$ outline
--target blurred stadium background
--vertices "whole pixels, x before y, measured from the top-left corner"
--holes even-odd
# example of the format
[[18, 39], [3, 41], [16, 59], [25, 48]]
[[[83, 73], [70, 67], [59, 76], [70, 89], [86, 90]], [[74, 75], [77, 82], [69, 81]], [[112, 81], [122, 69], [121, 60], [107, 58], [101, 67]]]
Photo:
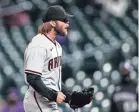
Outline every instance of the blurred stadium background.
[[[118, 69], [120, 63], [124, 61], [129, 62], [132, 66], [132, 70], [130, 74], [131, 79], [136, 83], [138, 82], [138, 40], [137, 26], [138, 24], [138, 0], [0, 0], [0, 87], [1, 91], [0, 92], [1, 98], [6, 99], [6, 92], [9, 87], [17, 87], [20, 91], [22, 99], [27, 88], [24, 82], [24, 74], [23, 65], [24, 51], [27, 45], [34, 35], [36, 34], [38, 25], [41, 24], [41, 16], [48, 6], [56, 4], [62, 5], [67, 11], [75, 15], [75, 16], [70, 22], [71, 30], [70, 28], [68, 38], [63, 38], [60, 36], [56, 37], [63, 47], [63, 60], [62, 58], [63, 66], [63, 80], [66, 85], [69, 89], [75, 90], [79, 90], [79, 91], [83, 88], [93, 86], [95, 89], [95, 93], [94, 99], [91, 103], [80, 110], [80, 112], [109, 112], [110, 104], [110, 100], [111, 96], [114, 91], [116, 86], [120, 83], [121, 77]], [[60, 112], [71, 112], [71, 110], [67, 104], [61, 104], [60, 107]]]

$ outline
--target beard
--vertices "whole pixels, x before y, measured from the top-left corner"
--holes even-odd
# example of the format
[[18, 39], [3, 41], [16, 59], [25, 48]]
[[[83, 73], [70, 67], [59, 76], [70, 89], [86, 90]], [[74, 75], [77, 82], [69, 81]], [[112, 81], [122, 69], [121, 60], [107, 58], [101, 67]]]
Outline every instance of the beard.
[[66, 36], [65, 32], [61, 29], [59, 28], [56, 29], [57, 35], [63, 36]]
[[[57, 26], [56, 25], [55, 30], [57, 33], [57, 35], [63, 36], [67, 36], [66, 32], [63, 32], [65, 31], [61, 28]], [[69, 29], [67, 28], [69, 27], [65, 28], [65, 29]]]

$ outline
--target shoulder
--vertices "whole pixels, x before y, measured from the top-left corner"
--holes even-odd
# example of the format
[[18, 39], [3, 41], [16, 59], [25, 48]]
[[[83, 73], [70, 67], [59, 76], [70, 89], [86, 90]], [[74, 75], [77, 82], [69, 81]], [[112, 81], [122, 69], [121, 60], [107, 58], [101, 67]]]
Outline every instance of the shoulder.
[[37, 35], [33, 37], [27, 48], [27, 49], [34, 48], [34, 47], [39, 48], [37, 47], [43, 48], [47, 50], [49, 47], [50, 45], [51, 47], [51, 45], [44, 35], [42, 34], [37, 34]]
[[42, 47], [38, 46], [34, 46], [36, 47], [32, 47], [26, 50], [25, 54], [26, 56], [31, 55], [35, 56], [36, 55], [42, 55], [42, 56], [46, 55], [46, 49]]
[[46, 38], [43, 34], [36, 34], [38, 35], [34, 36], [31, 42], [35, 45], [42, 46], [46, 46], [47, 43], [48, 45], [48, 42]]

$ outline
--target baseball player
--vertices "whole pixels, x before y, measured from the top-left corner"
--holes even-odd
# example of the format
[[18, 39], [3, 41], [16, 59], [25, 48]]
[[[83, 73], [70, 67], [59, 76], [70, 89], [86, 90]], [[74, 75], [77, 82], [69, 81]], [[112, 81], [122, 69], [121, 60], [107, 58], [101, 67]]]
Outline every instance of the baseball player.
[[[73, 16], [71, 15], [70, 15], [64, 10], [62, 6], [57, 5], [51, 6], [47, 9], [47, 10], [42, 19], [43, 23], [39, 26], [38, 31], [38, 33], [32, 40], [29, 44], [25, 51], [24, 62], [25, 81], [29, 86], [24, 98], [24, 108], [25, 112], [59, 112], [58, 109], [58, 103], [63, 103], [61, 102], [69, 103], [70, 107], [76, 108], [81, 107], [90, 102], [90, 98], [92, 98], [92, 89], [81, 91], [83, 92], [72, 92], [67, 89], [64, 85], [61, 80], [61, 63], [62, 49], [60, 45], [56, 40], [56, 36], [58, 35], [67, 36], [69, 24], [68, 19]], [[83, 96], [84, 103], [81, 106], [78, 102], [76, 106], [75, 103], [77, 102], [73, 101], [78, 99], [74, 98], [77, 94], [78, 98], [82, 96]]]
[[130, 76], [131, 68], [132, 68], [130, 63], [128, 62], [121, 62], [119, 68], [119, 69], [121, 76], [121, 83], [117, 86], [116, 87], [116, 88], [112, 96], [111, 101], [111, 106], [110, 108], [111, 112], [137, 112], [138, 110], [137, 102], [138, 98], [136, 97], [138, 97], [137, 92], [137, 84], [131, 80]]

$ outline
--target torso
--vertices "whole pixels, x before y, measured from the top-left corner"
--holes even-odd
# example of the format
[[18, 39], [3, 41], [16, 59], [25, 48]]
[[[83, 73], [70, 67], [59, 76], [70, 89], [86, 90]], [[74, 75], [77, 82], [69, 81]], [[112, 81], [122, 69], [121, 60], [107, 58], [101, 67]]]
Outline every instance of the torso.
[[[41, 34], [38, 34], [38, 35], [34, 37], [28, 46], [25, 52], [25, 69], [27, 69], [29, 68], [26, 68], [26, 64], [27, 54], [28, 56], [31, 49], [32, 51], [32, 48], [37, 50], [37, 48], [43, 48], [45, 52], [44, 57], [45, 55], [44, 59], [43, 68], [42, 66], [42, 71], [39, 70], [34, 72], [38, 72], [42, 74], [41, 77], [42, 80], [46, 86], [57, 91], [60, 91], [61, 89], [61, 63], [62, 49], [60, 45], [56, 40], [54, 44], [51, 40], [49, 40], [45, 35]], [[30, 70], [33, 71], [35, 70]]]

